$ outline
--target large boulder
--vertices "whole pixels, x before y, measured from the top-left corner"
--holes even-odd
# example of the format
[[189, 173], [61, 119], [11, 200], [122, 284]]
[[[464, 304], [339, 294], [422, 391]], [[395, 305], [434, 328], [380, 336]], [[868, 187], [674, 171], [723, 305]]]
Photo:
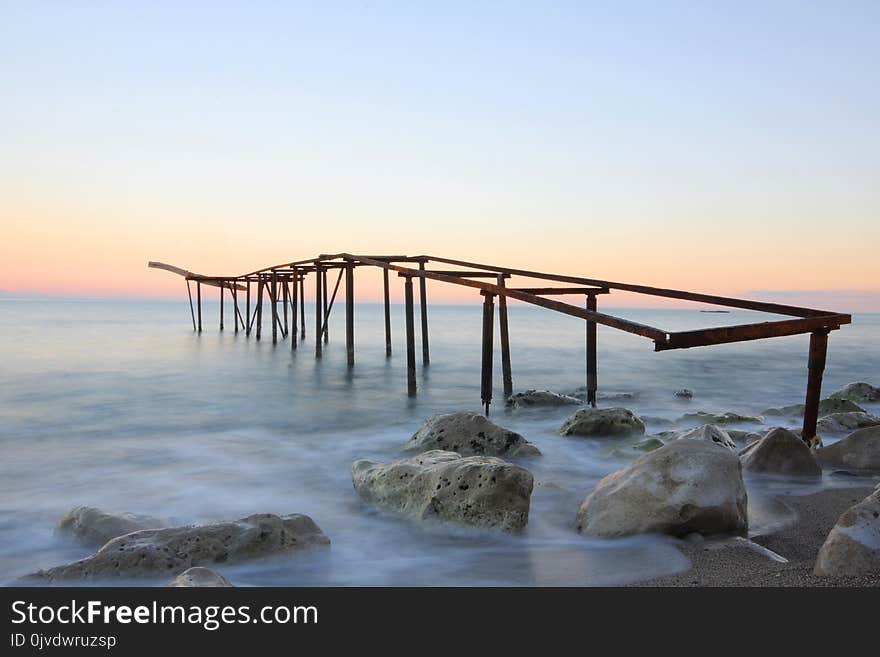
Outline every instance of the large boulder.
[[880, 426], [880, 417], [875, 416], [864, 412], [848, 412], [844, 413], [835, 413], [819, 418], [817, 425], [817, 431], [822, 432], [837, 433], [856, 430], [862, 428], [876, 426]]
[[315, 546], [327, 546], [330, 541], [310, 517], [299, 514], [280, 516], [272, 514], [255, 514], [236, 521], [211, 524], [136, 531], [111, 540], [93, 555], [77, 562], [40, 571], [30, 577], [54, 582], [75, 580], [146, 577], [182, 571], [194, 566], [238, 561]]
[[568, 395], [557, 393], [551, 391], [530, 389], [525, 391], [516, 393], [510, 396], [507, 400], [507, 404], [515, 408], [524, 408], [540, 406], [549, 407], [569, 405], [579, 405], [583, 403], [581, 399]]
[[749, 416], [731, 412], [719, 413], [713, 413], [701, 411], [699, 412], [685, 414], [680, 418], [679, 422], [697, 422], [701, 424], [712, 424], [721, 425], [743, 423], [763, 423], [764, 419], [762, 416]]
[[829, 467], [845, 469], [858, 472], [873, 473], [880, 473], [880, 426], [858, 429], [845, 438], [831, 445], [817, 449], [815, 453], [816, 458], [821, 464]]
[[223, 576], [208, 568], [196, 566], [188, 569], [179, 575], [166, 585], [168, 587], [232, 587], [232, 584]]
[[858, 403], [867, 403], [880, 402], [880, 388], [876, 387], [864, 382], [854, 382], [848, 384], [841, 389], [831, 394], [829, 397], [835, 399], [843, 399]]
[[529, 456], [541, 454], [539, 449], [519, 434], [501, 427], [479, 414], [464, 412], [434, 415], [426, 421], [404, 446], [407, 451], [421, 451], [442, 450], [456, 452], [462, 455], [484, 455]]
[[763, 434], [752, 431], [731, 429], [725, 429], [726, 433], [737, 443], [748, 444], [758, 441], [763, 437]]
[[100, 547], [112, 539], [134, 531], [146, 529], [155, 529], [167, 526], [166, 522], [150, 516], [127, 513], [111, 513], [95, 507], [80, 505], [70, 509], [59, 520], [56, 527], [56, 531], [62, 534], [70, 534], [86, 545]]
[[564, 436], [613, 436], [639, 434], [645, 434], [645, 423], [629, 409], [618, 407], [612, 408], [596, 408], [580, 409], [568, 418], [560, 429], [560, 433]]
[[774, 428], [758, 441], [750, 445], [742, 451], [741, 456], [744, 469], [752, 472], [795, 475], [821, 476], [821, 468], [809, 447], [798, 435], [784, 428]]
[[690, 439], [705, 440], [734, 451], [736, 450], [736, 444], [727, 431], [716, 425], [708, 424], [695, 428], [671, 432], [670, 439], [674, 440], [685, 439]]
[[365, 500], [384, 510], [419, 520], [439, 519], [483, 527], [514, 531], [522, 530], [527, 525], [533, 481], [531, 473], [522, 467], [494, 457], [477, 456], [463, 457], [453, 452], [436, 450], [427, 452], [411, 458], [388, 463], [360, 460], [352, 464], [352, 479], [355, 490]]
[[664, 533], [680, 536], [697, 532], [702, 534], [729, 533], [744, 534], [747, 529], [747, 497], [738, 456], [706, 440], [679, 439], [644, 455], [627, 467], [602, 479], [581, 505], [577, 517], [578, 532], [594, 536], [611, 537], [645, 533]]
[[[837, 398], [822, 399], [819, 403], [818, 412], [819, 416], [825, 416], [835, 413], [864, 412], [865, 410], [857, 404], [850, 400]], [[784, 416], [788, 417], [803, 416], [805, 411], [805, 404], [795, 404], [789, 406], [774, 408], [770, 408], [763, 411], [761, 415], [770, 416]]]
[[880, 573], [880, 489], [861, 502], [855, 505], [842, 514], [820, 549], [814, 568], [814, 574], [818, 576], [857, 576]]

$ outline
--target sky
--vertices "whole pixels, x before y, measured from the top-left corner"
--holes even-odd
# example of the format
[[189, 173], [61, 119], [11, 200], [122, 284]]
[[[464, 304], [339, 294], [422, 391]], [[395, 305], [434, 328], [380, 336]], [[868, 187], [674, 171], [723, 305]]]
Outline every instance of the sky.
[[[816, 305], [842, 311], [880, 310], [880, 2], [350, 2], [0, 2], [0, 291], [79, 296], [178, 297], [186, 292], [180, 278], [145, 266], [154, 259], [206, 274], [235, 274], [328, 252], [431, 254], [588, 277]], [[436, 284], [432, 299], [471, 300], [473, 292]], [[357, 286], [360, 298], [378, 297], [380, 278], [373, 275]]]

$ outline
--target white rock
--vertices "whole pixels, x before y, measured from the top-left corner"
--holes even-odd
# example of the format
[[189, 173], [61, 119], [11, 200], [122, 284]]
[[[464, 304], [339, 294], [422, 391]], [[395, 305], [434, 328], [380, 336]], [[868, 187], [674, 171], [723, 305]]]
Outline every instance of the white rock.
[[475, 413], [460, 412], [431, 416], [404, 446], [405, 451], [421, 451], [442, 450], [456, 452], [462, 455], [484, 455], [531, 456], [540, 454], [539, 449], [519, 434], [493, 423], [483, 416]]
[[876, 387], [864, 382], [854, 382], [846, 385], [842, 389], [831, 394], [829, 397], [835, 399], [845, 399], [853, 402], [862, 403], [880, 402], [880, 388]]
[[602, 479], [581, 505], [577, 517], [578, 531], [592, 536], [610, 537], [646, 533], [664, 533], [682, 536], [695, 532], [703, 534], [728, 533], [743, 534], [747, 529], [747, 496], [742, 477], [740, 461], [734, 453], [705, 440], [679, 439], [644, 455], [627, 467]]
[[150, 516], [127, 513], [114, 513], [105, 511], [95, 507], [80, 505], [70, 509], [59, 520], [56, 529], [59, 533], [71, 534], [85, 544], [98, 547], [115, 538], [131, 532], [146, 529], [155, 529], [168, 525], [161, 520]]
[[512, 395], [507, 399], [507, 403], [515, 408], [525, 408], [539, 406], [548, 406], [579, 405], [583, 403], [581, 400], [575, 397], [545, 390], [539, 390], [531, 389], [525, 391], [516, 393]]
[[419, 520], [437, 519], [509, 531], [519, 531], [527, 525], [533, 481], [531, 473], [524, 468], [495, 457], [477, 456], [463, 457], [456, 453], [445, 451], [430, 451], [408, 459], [385, 463], [363, 460], [356, 461], [352, 466], [352, 480], [355, 489], [363, 499], [384, 510]]
[[645, 423], [630, 410], [625, 408], [616, 407], [614, 408], [596, 408], [580, 409], [568, 418], [560, 429], [560, 433], [564, 436], [612, 436], [638, 434], [645, 434]]
[[880, 573], [880, 489], [842, 514], [820, 549], [814, 568], [815, 576], [859, 576]]
[[734, 451], [736, 450], [736, 444], [727, 431], [716, 425], [711, 424], [707, 424], [695, 428], [673, 432], [671, 439], [675, 440], [682, 439], [691, 439], [706, 440], [718, 445]]
[[[818, 410], [819, 416], [826, 416], [834, 413], [865, 412], [865, 410], [857, 404], [850, 400], [837, 398], [829, 398], [820, 400]], [[768, 416], [784, 416], [791, 417], [804, 415], [805, 409], [805, 404], [796, 404], [788, 406], [776, 408], [770, 408], [763, 411], [761, 415]]]
[[829, 467], [848, 469], [857, 472], [880, 473], [880, 426], [860, 429], [834, 444], [815, 450], [815, 456], [820, 463]]
[[169, 587], [232, 587], [231, 583], [223, 576], [208, 568], [202, 567], [192, 567], [183, 572], [166, 585]]
[[821, 468], [809, 447], [799, 436], [784, 428], [774, 428], [758, 441], [750, 445], [742, 452], [741, 456], [744, 469], [753, 472], [794, 475], [821, 476]]
[[817, 432], [823, 432], [836, 433], [856, 430], [862, 428], [876, 426], [880, 425], [880, 417], [874, 416], [867, 413], [857, 412], [846, 412], [844, 413], [835, 413], [819, 418], [817, 425]]

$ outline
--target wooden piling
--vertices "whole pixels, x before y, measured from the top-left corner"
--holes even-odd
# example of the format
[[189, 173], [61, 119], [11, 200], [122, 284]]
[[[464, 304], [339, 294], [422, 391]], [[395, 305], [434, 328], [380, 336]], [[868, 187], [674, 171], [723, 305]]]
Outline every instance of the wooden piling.
[[482, 340], [481, 383], [481, 399], [485, 409], [485, 413], [487, 417], [492, 399], [493, 352], [494, 330], [493, 324], [494, 314], [494, 295], [486, 292], [481, 292], [484, 297], [483, 309]]
[[272, 336], [273, 344], [277, 344], [278, 336], [278, 319], [277, 296], [277, 276], [275, 272], [271, 273], [270, 292], [271, 310], [272, 332]]
[[324, 343], [327, 344], [329, 340], [329, 328], [328, 324], [329, 318], [328, 294], [327, 271], [325, 268], [322, 272], [323, 312], [323, 317], [322, 330]]
[[[190, 282], [187, 278], [186, 282], [189, 300], [189, 302], [194, 333], [197, 330], [196, 325], [195, 315], [190, 285]], [[387, 277], [387, 271], [386, 274]]]
[[220, 303], [219, 308], [219, 330], [222, 331], [224, 330], [224, 296], [225, 298], [224, 289], [224, 285], [221, 283], [219, 286], [219, 299]]
[[202, 331], [201, 292], [201, 282], [197, 280], [197, 299], [198, 321], [198, 332], [201, 333]]
[[237, 288], [235, 283], [231, 283], [230, 288], [233, 304], [234, 330], [237, 334], [239, 330], [239, 313], [237, 299]]
[[301, 339], [305, 340], [306, 334], [306, 327], [305, 304], [304, 287], [305, 273], [302, 273], [299, 279], [299, 292], [301, 320]]
[[[587, 319], [586, 324], [586, 400], [591, 406], [595, 408], [597, 404], [597, 322]], [[597, 300], [595, 294], [588, 294], [586, 306], [588, 310], [595, 312], [597, 308]]]
[[425, 262], [419, 262], [420, 282], [420, 313], [421, 323], [422, 345], [423, 365], [428, 365], [430, 362], [429, 348], [428, 327], [426, 291]]
[[320, 267], [316, 267], [315, 276], [316, 281], [315, 318], [315, 347], [316, 357], [322, 357], [322, 340], [323, 324], [322, 320], [324, 315], [323, 302], [322, 281], [323, 277]]
[[257, 283], [256, 316], [256, 339], [260, 341], [262, 333], [262, 320], [263, 290], [264, 284], [262, 275], [260, 276]]
[[406, 333], [408, 394], [413, 396], [416, 392], [416, 375], [415, 352], [413, 293], [412, 277], [406, 275], [404, 285], [405, 295]]
[[[499, 295], [498, 305], [499, 325], [500, 342], [502, 359], [502, 371], [504, 396], [506, 400], [512, 393], [513, 388], [510, 357], [510, 351], [508, 317], [506, 295]], [[500, 288], [505, 288], [505, 276], [500, 274], [497, 278], [497, 283]]]
[[289, 330], [288, 316], [289, 290], [287, 277], [282, 280], [282, 296], [283, 318], [282, 334], [285, 338]]
[[390, 301], [389, 278], [389, 273], [388, 269], [383, 269], [384, 301], [385, 336], [386, 350], [386, 357], [390, 357], [392, 353], [391, 321], [390, 312]]
[[251, 307], [251, 284], [250, 280], [247, 280], [246, 285], [246, 321], [245, 332], [247, 337], [249, 337], [251, 333], [252, 324]]
[[293, 350], [297, 349], [298, 325], [298, 320], [297, 318], [299, 310], [298, 295], [298, 288], [299, 284], [298, 280], [299, 276], [295, 268], [292, 280], [292, 287], [290, 296], [291, 300], [291, 328], [290, 332], [291, 342], [291, 349]]
[[826, 360], [828, 337], [828, 330], [820, 330], [810, 334], [808, 362], [808, 382], [806, 394], [805, 407], [802, 435], [802, 439], [809, 444], [817, 434], [817, 423], [822, 381]]
[[353, 367], [355, 354], [354, 347], [354, 264], [347, 264], [345, 268], [346, 302], [345, 300], [346, 314], [346, 339], [347, 361], [349, 367]]

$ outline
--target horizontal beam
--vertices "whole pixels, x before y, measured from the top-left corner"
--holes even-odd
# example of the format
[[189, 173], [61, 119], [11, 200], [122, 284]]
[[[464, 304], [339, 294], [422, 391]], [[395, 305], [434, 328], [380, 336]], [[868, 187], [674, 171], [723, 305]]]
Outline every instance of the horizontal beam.
[[[474, 271], [437, 270], [425, 270], [432, 273], [450, 276], [455, 276], [469, 278], [496, 278], [500, 275], [496, 272]], [[499, 274], [505, 278], [509, 278], [509, 274]]]
[[[202, 275], [165, 263], [154, 261], [148, 261], [148, 267], [160, 269], [171, 272], [183, 277], [188, 280], [194, 280], [209, 286], [216, 287], [223, 287], [228, 288], [230, 283], [235, 278], [219, 277], [210, 277]], [[236, 284], [235, 286], [236, 290], [245, 290], [246, 288]]]
[[609, 294], [608, 288], [582, 287], [552, 287], [540, 288], [518, 287], [516, 288], [508, 288], [515, 290], [538, 295], [566, 295]]
[[850, 315], [830, 315], [823, 317], [815, 317], [759, 323], [682, 332], [670, 333], [668, 339], [655, 343], [655, 351], [660, 351], [745, 341], [810, 333], [818, 329], [834, 330], [839, 329], [840, 325], [851, 323]]

